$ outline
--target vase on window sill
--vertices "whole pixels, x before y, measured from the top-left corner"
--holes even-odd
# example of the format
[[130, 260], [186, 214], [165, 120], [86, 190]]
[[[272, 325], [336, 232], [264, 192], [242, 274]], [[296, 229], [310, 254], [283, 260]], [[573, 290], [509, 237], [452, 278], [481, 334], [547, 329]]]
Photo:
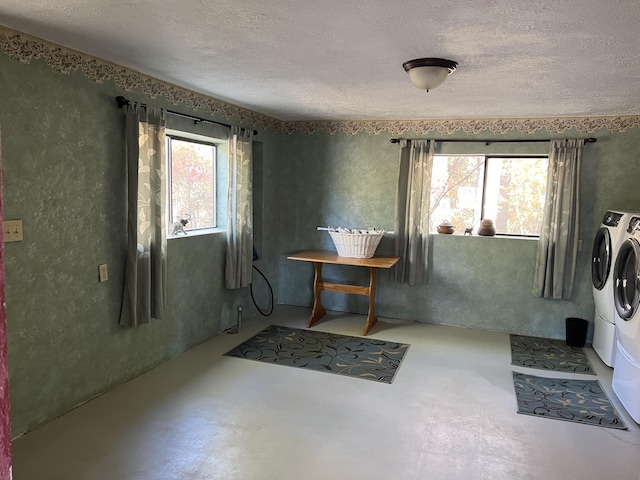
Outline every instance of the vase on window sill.
[[440, 234], [453, 234], [455, 230], [455, 228], [448, 220], [444, 220], [441, 224], [437, 226], [437, 232]]
[[495, 236], [496, 232], [494, 223], [491, 219], [485, 219], [481, 221], [477, 234], [481, 236]]

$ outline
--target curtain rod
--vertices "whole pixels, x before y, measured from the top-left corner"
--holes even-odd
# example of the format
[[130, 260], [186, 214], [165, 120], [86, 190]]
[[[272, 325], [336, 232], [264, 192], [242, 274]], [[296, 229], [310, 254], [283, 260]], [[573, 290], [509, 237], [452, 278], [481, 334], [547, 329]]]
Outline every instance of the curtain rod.
[[[203, 118], [191, 115], [169, 110], [164, 110], [169, 114], [185, 118], [192, 119], [194, 122], [194, 124], [203, 123], [209, 123], [219, 125], [226, 127], [231, 128], [231, 125], [224, 123]], [[132, 103], [123, 96], [116, 96], [115, 99], [119, 109], [126, 105], [130, 105]], [[258, 130], [253, 130], [253, 135], [258, 135]], [[141, 106], [146, 108], [148, 106], [144, 103], [140, 103]]]
[[[427, 140], [431, 140], [439, 142], [457, 142], [480, 143], [485, 143], [485, 145], [489, 145], [492, 143], [521, 143], [544, 142], [548, 142], [553, 139], [504, 139], [486, 140], [464, 139], [424, 139]], [[593, 143], [597, 142], [597, 138], [591, 137], [582, 139], [586, 143]], [[389, 143], [398, 143], [404, 139], [400, 138], [392, 138]], [[405, 140], [411, 141], [411, 139], [407, 139]]]

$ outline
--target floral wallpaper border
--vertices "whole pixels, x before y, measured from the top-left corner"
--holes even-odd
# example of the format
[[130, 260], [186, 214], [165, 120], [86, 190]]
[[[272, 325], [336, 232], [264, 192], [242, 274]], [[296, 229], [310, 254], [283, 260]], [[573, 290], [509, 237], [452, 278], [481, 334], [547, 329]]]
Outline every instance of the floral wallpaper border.
[[174, 105], [183, 104], [189, 108], [236, 121], [243, 125], [264, 128], [284, 133], [315, 133], [334, 134], [341, 133], [354, 135], [362, 132], [375, 135], [383, 133], [398, 135], [408, 132], [423, 135], [434, 132], [444, 136], [461, 132], [468, 134], [487, 132], [497, 135], [515, 131], [521, 134], [530, 134], [540, 131], [545, 131], [551, 134], [560, 134], [571, 129], [582, 135], [604, 129], [613, 132], [621, 132], [640, 126], [640, 116], [563, 117], [559, 118], [465, 119], [364, 121], [283, 121], [173, 85], [135, 71], [41, 39], [0, 26], [0, 50], [9, 56], [12, 60], [27, 64], [36, 59], [43, 59], [55, 73], [67, 74], [79, 70], [91, 81], [101, 84], [110, 79], [117, 86], [128, 92], [137, 89], [151, 98], [162, 97]]
[[516, 118], [508, 119], [473, 119], [369, 121], [324, 122], [318, 121], [296, 122], [282, 122], [281, 131], [291, 133], [298, 131], [309, 134], [320, 132], [330, 134], [340, 133], [355, 134], [362, 132], [370, 134], [379, 134], [386, 132], [396, 135], [412, 132], [418, 135], [425, 135], [433, 132], [443, 135], [449, 135], [461, 132], [468, 134], [477, 134], [489, 132], [497, 135], [515, 131], [521, 134], [532, 134], [538, 131], [545, 131], [551, 134], [560, 134], [572, 129], [581, 134], [588, 134], [603, 129], [613, 132], [622, 132], [640, 126], [640, 116], [628, 116], [604, 117], [579, 117], [520, 119]]
[[162, 97], [174, 105], [183, 104], [194, 110], [199, 110], [228, 119], [233, 119], [243, 125], [258, 126], [279, 131], [281, 122], [276, 119], [200, 94], [188, 90], [106, 61], [0, 26], [0, 50], [9, 56], [12, 60], [27, 64], [33, 60], [42, 59], [55, 72], [67, 75], [74, 71], [80, 70], [90, 81], [100, 84], [110, 80], [118, 87], [129, 93], [136, 89], [153, 99]]

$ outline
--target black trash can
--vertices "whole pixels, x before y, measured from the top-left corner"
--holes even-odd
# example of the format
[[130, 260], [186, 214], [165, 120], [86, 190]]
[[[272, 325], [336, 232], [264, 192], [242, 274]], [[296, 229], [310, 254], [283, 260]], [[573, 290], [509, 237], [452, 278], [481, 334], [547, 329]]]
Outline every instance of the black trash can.
[[588, 321], [580, 318], [568, 317], [566, 320], [566, 344], [573, 347], [584, 347], [586, 340], [588, 325]]

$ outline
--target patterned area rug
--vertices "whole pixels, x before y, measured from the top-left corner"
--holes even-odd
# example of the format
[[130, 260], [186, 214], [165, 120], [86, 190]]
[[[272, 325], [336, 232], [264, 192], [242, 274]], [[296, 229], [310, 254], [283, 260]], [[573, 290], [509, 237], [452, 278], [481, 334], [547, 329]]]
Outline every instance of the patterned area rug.
[[523, 414], [617, 429], [628, 429], [611, 403], [597, 380], [559, 379], [538, 377], [521, 373], [513, 372], [513, 378], [518, 406], [518, 413]]
[[311, 330], [305, 330], [271, 325], [264, 330], [225, 354], [226, 355], [282, 365], [302, 368], [387, 383], [391, 383], [409, 346], [410, 345], [367, 338], [347, 336]]
[[564, 340], [548, 339], [516, 335], [510, 335], [512, 360], [511, 365], [546, 370], [595, 375], [595, 372], [582, 348], [568, 346]]

